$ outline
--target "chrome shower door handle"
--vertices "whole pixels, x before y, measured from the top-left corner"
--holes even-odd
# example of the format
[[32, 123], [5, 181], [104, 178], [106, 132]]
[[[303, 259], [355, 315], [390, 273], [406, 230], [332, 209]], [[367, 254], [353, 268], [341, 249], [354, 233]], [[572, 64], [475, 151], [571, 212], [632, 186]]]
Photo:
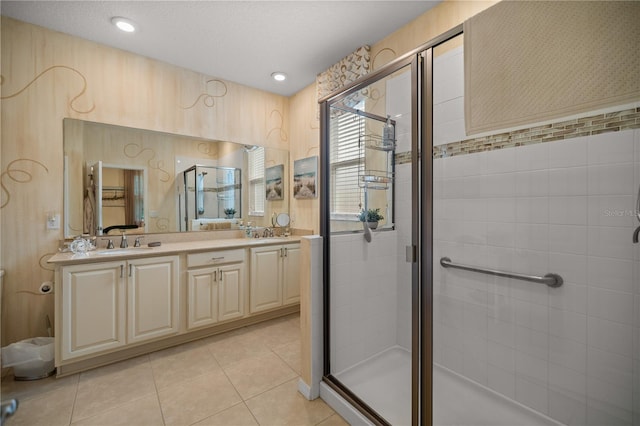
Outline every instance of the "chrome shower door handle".
[[[640, 223], [640, 187], [639, 185], [638, 191], [638, 195], [636, 205], [636, 209], [635, 213], [638, 220]], [[640, 226], [639, 226], [635, 229], [632, 240], [634, 244], [639, 242]]]
[[640, 187], [639, 185], [638, 192], [638, 193], [636, 205], [636, 216], [639, 222], [640, 222]]

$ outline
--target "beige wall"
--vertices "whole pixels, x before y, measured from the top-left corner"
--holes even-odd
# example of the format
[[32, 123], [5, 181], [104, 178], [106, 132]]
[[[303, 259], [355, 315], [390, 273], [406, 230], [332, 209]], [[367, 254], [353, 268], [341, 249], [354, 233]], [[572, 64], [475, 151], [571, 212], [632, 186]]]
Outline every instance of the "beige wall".
[[[315, 83], [288, 98], [225, 81], [3, 17], [2, 22], [2, 78], [1, 163], [2, 187], [0, 215], [1, 237], [1, 267], [6, 270], [2, 303], [2, 345], [36, 335], [46, 335], [45, 316], [53, 317], [53, 295], [37, 295], [40, 282], [53, 280], [53, 268], [46, 264], [46, 259], [56, 250], [64, 230], [45, 230], [46, 211], [63, 212], [63, 170], [62, 119], [67, 117], [186, 135], [290, 150], [290, 177], [295, 159], [319, 155], [319, 128]], [[460, 23], [494, 3], [478, 1], [446, 1], [372, 47], [372, 58], [375, 69]], [[293, 226], [319, 232], [319, 198], [308, 200], [290, 200]]]
[[36, 294], [41, 282], [53, 280], [53, 269], [45, 260], [57, 250], [58, 242], [63, 236], [63, 230], [46, 230], [45, 221], [47, 211], [63, 212], [63, 118], [67, 117], [207, 138], [288, 149], [288, 98], [231, 83], [214, 80], [210, 77], [163, 63], [2, 17], [2, 144], [1, 165], [2, 181], [1, 208], [2, 268], [6, 270], [2, 303], [2, 345], [35, 335], [46, 335], [45, 316], [53, 318], [53, 296]]

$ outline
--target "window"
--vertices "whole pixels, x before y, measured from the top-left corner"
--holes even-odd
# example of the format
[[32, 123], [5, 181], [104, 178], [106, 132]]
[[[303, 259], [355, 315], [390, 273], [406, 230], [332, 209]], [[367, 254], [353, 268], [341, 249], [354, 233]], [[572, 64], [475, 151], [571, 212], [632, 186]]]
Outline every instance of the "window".
[[265, 204], [265, 190], [264, 167], [264, 153], [265, 151], [263, 147], [258, 147], [248, 152], [248, 169], [249, 191], [249, 215], [254, 216], [264, 216]]
[[331, 133], [330, 161], [331, 177], [331, 214], [334, 219], [350, 219], [354, 220], [361, 209], [363, 192], [358, 183], [358, 173], [364, 162], [364, 158], [360, 145], [360, 136], [364, 131], [364, 122], [359, 115], [337, 111], [338, 115], [332, 118]]

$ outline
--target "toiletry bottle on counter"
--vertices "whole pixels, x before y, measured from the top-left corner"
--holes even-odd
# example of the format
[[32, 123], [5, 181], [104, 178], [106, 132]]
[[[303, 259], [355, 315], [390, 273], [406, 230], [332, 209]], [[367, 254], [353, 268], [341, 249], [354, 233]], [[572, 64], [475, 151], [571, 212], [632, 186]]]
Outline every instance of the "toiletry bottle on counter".
[[251, 222], [247, 222], [247, 225], [245, 231], [246, 238], [251, 238], [252, 236]]

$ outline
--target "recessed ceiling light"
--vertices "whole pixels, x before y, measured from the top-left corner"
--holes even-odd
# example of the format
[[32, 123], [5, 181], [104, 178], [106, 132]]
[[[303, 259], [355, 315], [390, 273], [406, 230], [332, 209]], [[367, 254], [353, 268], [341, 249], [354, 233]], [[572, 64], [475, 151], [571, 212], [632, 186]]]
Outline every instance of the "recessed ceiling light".
[[122, 31], [127, 32], [134, 32], [135, 28], [134, 24], [131, 20], [121, 17], [113, 17], [111, 21], [114, 25]]
[[275, 72], [271, 74], [271, 75], [274, 80], [278, 82], [282, 82], [286, 80], [287, 76], [285, 73], [281, 72]]

